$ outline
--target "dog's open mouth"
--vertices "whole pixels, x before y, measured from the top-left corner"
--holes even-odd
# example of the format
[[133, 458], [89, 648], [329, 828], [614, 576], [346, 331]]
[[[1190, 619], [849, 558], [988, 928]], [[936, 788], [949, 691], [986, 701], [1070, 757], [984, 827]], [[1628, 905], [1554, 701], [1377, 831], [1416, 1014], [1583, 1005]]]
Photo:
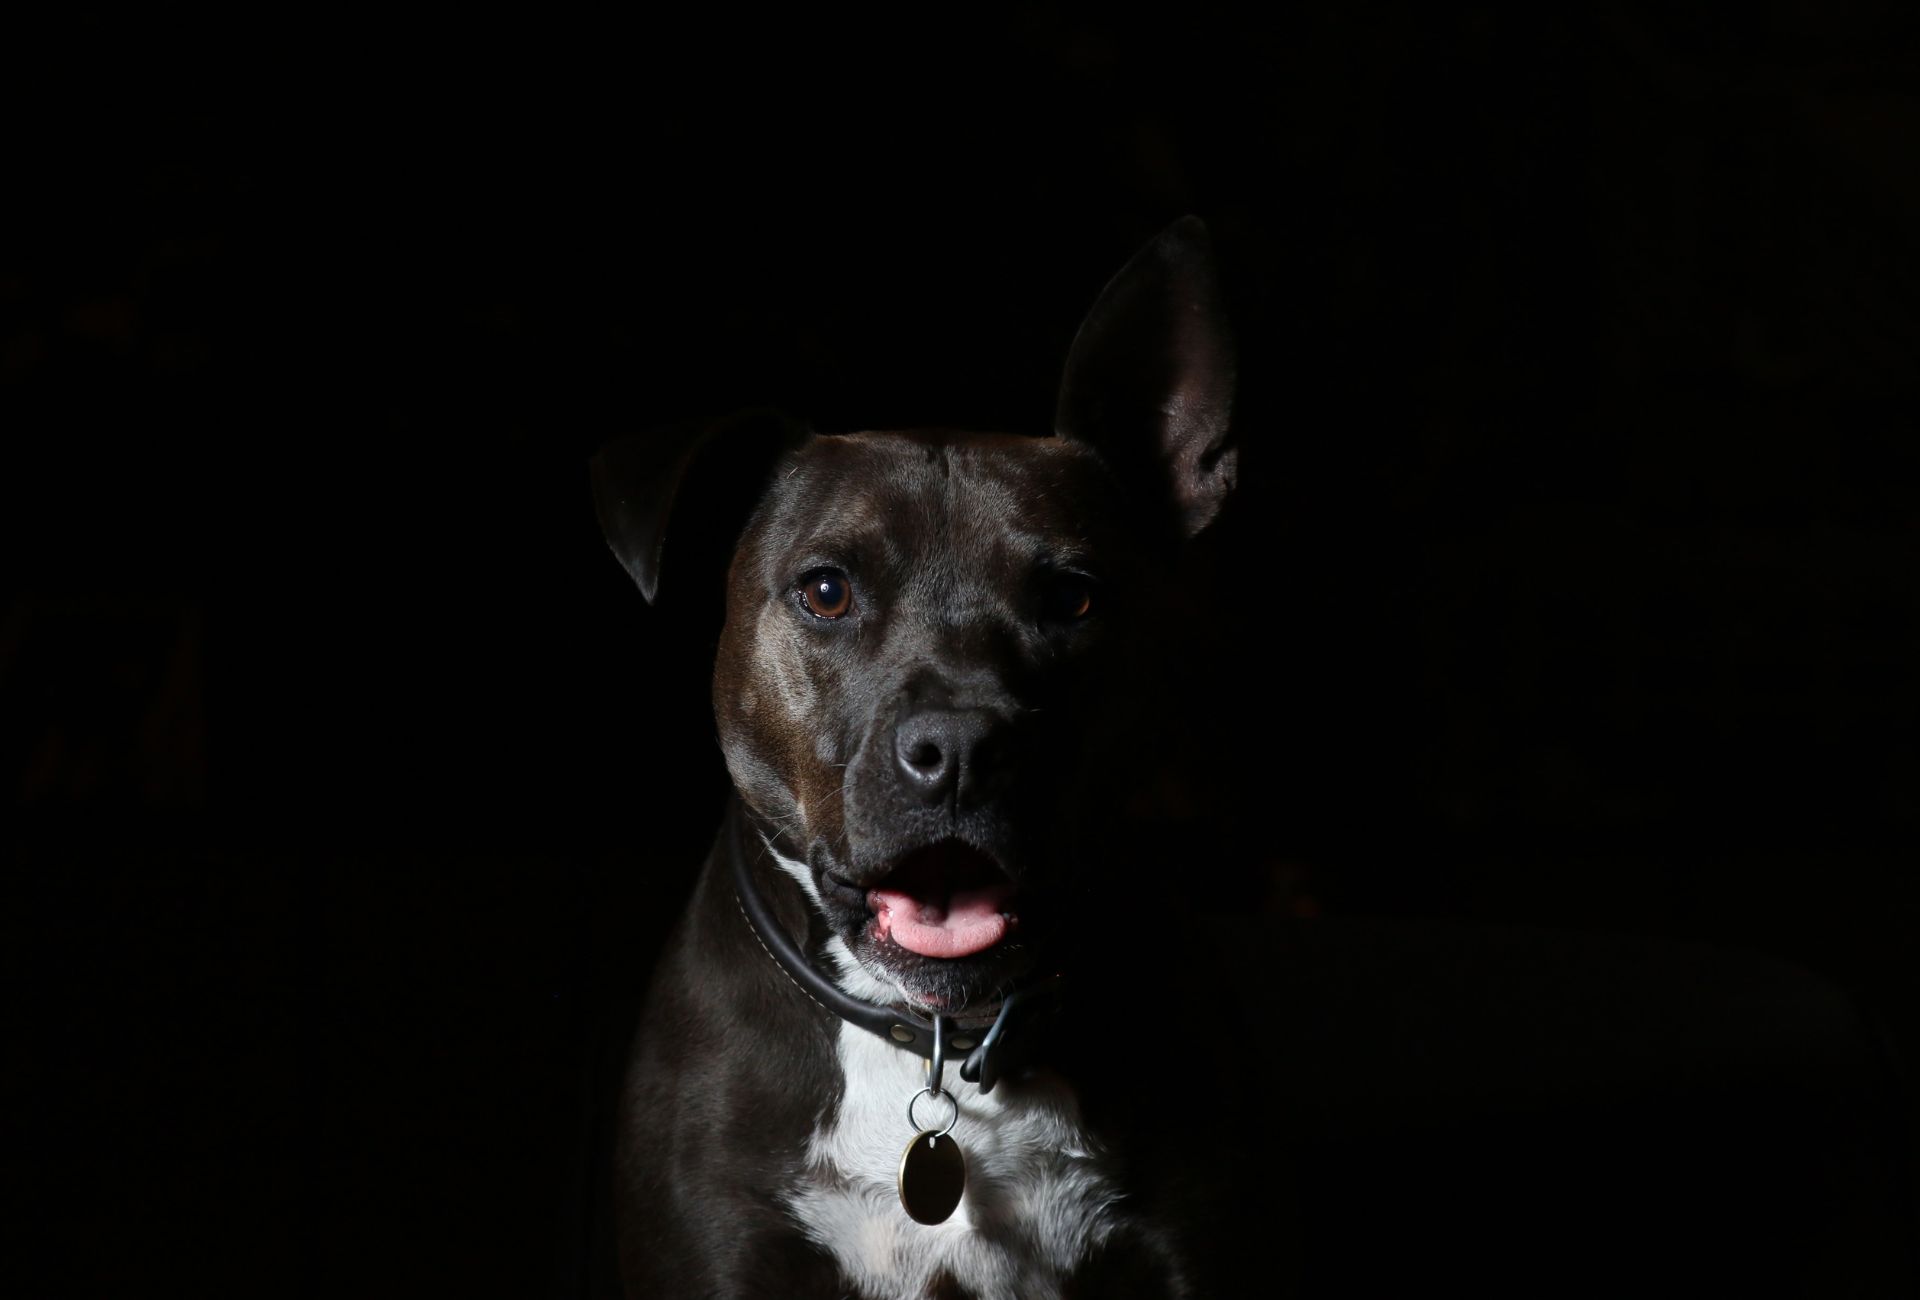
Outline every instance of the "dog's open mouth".
[[866, 895], [877, 938], [889, 938], [903, 949], [925, 957], [947, 959], [967, 957], [990, 949], [1004, 938], [1017, 920], [1008, 908], [1016, 889], [992, 857], [957, 840], [947, 839], [909, 853]]

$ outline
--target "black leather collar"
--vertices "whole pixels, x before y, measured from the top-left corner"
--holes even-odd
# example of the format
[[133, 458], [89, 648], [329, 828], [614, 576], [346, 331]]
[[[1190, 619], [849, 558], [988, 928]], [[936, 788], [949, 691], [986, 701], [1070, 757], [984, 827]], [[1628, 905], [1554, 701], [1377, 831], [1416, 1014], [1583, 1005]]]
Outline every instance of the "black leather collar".
[[[736, 799], [728, 815], [727, 848], [734, 891], [741, 913], [762, 947], [800, 989], [825, 1010], [895, 1046], [930, 1060], [934, 1054], [935, 1022], [903, 1008], [884, 1006], [853, 997], [811, 963], [771, 914], [754, 881], [741, 827], [747, 815]], [[1062, 977], [1053, 976], [1008, 995], [984, 1034], [946, 1017], [942, 1029], [949, 1049], [967, 1053], [960, 1067], [961, 1078], [977, 1084], [981, 1093], [989, 1093], [1000, 1078], [1030, 1062], [1041, 1036], [1039, 1029], [1057, 1010]]]

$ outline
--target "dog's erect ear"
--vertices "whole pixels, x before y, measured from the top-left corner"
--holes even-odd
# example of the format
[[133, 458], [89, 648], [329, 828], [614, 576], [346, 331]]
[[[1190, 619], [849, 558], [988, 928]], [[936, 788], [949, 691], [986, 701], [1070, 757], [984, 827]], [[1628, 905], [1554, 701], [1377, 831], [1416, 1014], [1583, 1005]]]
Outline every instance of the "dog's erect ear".
[[728, 547], [738, 537], [774, 459], [805, 436], [805, 431], [774, 411], [752, 410], [718, 420], [659, 429], [622, 437], [602, 447], [590, 464], [597, 518], [614, 553], [651, 603], [659, 592], [661, 561], [671, 518], [678, 548], [684, 539], [692, 551]]
[[1077, 333], [1066, 364], [1055, 420], [1057, 434], [1094, 445], [1128, 477], [1144, 477], [1151, 489], [1166, 493], [1179, 531], [1191, 537], [1213, 520], [1236, 481], [1237, 449], [1227, 445], [1235, 380], [1234, 344], [1224, 316], [1205, 225], [1191, 215], [1173, 224], [1137, 253], [1106, 286]]

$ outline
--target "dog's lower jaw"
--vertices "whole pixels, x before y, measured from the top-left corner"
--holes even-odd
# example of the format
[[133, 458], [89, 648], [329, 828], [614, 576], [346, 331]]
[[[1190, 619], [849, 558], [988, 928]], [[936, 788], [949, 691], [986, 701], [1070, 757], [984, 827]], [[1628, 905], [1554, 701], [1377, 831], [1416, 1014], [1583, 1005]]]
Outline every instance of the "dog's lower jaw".
[[[933, 1002], [871, 968], [857, 957], [845, 939], [834, 933], [825, 940], [822, 951], [831, 963], [834, 982], [851, 996], [884, 1006], [903, 1005], [926, 1016], [941, 1015], [954, 1016], [989, 1024], [1002, 999], [997, 994], [984, 1001], [976, 1000], [960, 1007], [951, 1006], [944, 1001]], [[807, 865], [783, 856], [769, 843], [769, 852], [784, 873], [796, 880], [817, 904], [819, 895]]]
[[[929, 1017], [936, 1014], [989, 1023], [1003, 996], [1025, 976], [1029, 964], [1022, 954], [1009, 959], [1010, 948], [1005, 938], [984, 954], [945, 960], [899, 950], [899, 960], [934, 977], [920, 982], [889, 971], [884, 961], [863, 956], [858, 949], [872, 950], [892, 942], [876, 934], [875, 920], [864, 907], [837, 896], [848, 891], [837, 885], [831, 872], [782, 850], [782, 839], [760, 826], [753, 832], [778, 869], [798, 886], [831, 935], [823, 951], [834, 963], [837, 984], [850, 995], [883, 1005], [902, 1004]], [[1009, 938], [1017, 936], [1017, 924], [1009, 926]]]
[[886, 1005], [902, 1002], [917, 1008], [917, 1003], [905, 989], [875, 974], [856, 958], [844, 940], [837, 934], [826, 939], [824, 950], [835, 969], [835, 982], [850, 995], [868, 1001]]

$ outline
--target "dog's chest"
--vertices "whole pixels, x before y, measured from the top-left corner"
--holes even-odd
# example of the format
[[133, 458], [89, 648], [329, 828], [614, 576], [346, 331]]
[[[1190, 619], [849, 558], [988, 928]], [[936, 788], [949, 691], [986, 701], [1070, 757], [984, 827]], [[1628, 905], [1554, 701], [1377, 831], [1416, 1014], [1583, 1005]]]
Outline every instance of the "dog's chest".
[[[976, 1300], [1042, 1300], [1059, 1296], [1062, 1284], [1111, 1233], [1117, 1223], [1119, 1194], [1099, 1152], [1080, 1128], [1076, 1098], [1065, 1083], [1044, 1075], [1020, 1087], [1004, 1082], [988, 1097], [950, 1071], [947, 1084], [961, 1110], [952, 1134], [967, 1157], [967, 1188], [958, 1210], [943, 1224], [924, 1226], [908, 1218], [898, 1199], [896, 1180], [902, 1153], [913, 1134], [907, 1119], [907, 1103], [924, 1084], [922, 1062], [849, 1025], [841, 1025], [837, 1048], [846, 1090], [837, 1112], [825, 1117], [810, 1138], [806, 1174], [790, 1200], [790, 1211], [809, 1237], [835, 1257], [851, 1289], [868, 1300], [924, 1296], [943, 1274]], [[945, 1117], [948, 1108], [927, 1098], [918, 1107], [922, 1121]]]

